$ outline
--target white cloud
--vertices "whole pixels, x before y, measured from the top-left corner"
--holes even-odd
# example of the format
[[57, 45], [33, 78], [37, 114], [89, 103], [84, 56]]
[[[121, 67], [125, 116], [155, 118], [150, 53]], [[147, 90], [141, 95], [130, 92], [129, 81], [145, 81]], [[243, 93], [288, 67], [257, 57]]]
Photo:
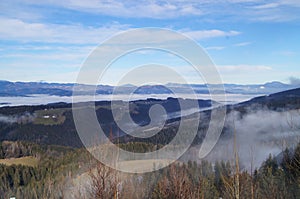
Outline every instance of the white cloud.
[[[74, 24], [65, 25], [57, 24], [29, 23], [18, 19], [4, 18], [0, 18], [1, 29], [0, 30], [0, 39], [7, 40], [12, 40], [24, 42], [32, 42], [55, 43], [83, 44], [98, 44], [102, 41], [121, 31], [128, 30], [130, 29], [130, 25], [122, 25], [117, 23], [105, 26], [95, 27], [86, 27], [82, 25]], [[241, 34], [240, 32], [232, 30], [228, 31], [214, 29], [212, 30], [181, 30], [180, 32], [196, 40], [209, 39], [207, 38], [224, 37], [235, 36]], [[147, 40], [148, 37], [151, 38], [151, 31], [145, 29], [143, 40]], [[173, 40], [179, 38], [168, 38], [161, 36], [161, 41]], [[125, 37], [123, 42], [127, 42], [126, 41]]]
[[207, 47], [204, 49], [209, 50], [222, 50], [226, 48], [223, 46], [209, 46], [211, 47]]
[[217, 66], [218, 69], [220, 73], [224, 83], [228, 83], [249, 84], [257, 84], [261, 83], [270, 82], [276, 80], [280, 81], [285, 82], [288, 80], [285, 78], [291, 76], [291, 74], [298, 74], [298, 72], [296, 73], [291, 71], [285, 70], [280, 70], [271, 66], [265, 65], [253, 65], [241, 64], [239, 65], [221, 65]]
[[149, 1], [145, 0], [137, 1], [123, 0], [125, 1], [109, 0], [105, 1], [101, 0], [84, 0], [86, 1], [76, 0], [63, 1], [57, 0], [47, 0], [38, 2], [35, 1], [27, 2], [28, 4], [43, 5], [52, 5], [68, 9], [91, 13], [111, 16], [124, 17], [131, 17], [136, 18], [140, 17], [149, 18], [157, 18], [161, 19], [170, 18], [189, 15], [203, 15], [202, 10], [198, 8], [197, 3], [193, 2], [171, 1], [161, 1], [153, 0]]
[[245, 46], [247, 46], [253, 43], [251, 42], [240, 42], [242, 43], [237, 43], [233, 45], [239, 47]]
[[227, 2], [232, 3], [254, 3], [261, 2], [261, 0], [227, 0]]
[[246, 9], [246, 13], [250, 16], [251, 14], [253, 17], [249, 19], [252, 21], [259, 21], [278, 22], [282, 22], [298, 20], [300, 19], [299, 15], [296, 13], [299, 13], [300, 2], [297, 0], [296, 1], [292, 0], [277, 0], [277, 1], [257, 2], [259, 3], [249, 6], [250, 9]]
[[272, 70], [272, 67], [263, 65], [221, 65], [223, 66], [219, 66], [218, 69], [223, 72], [246, 72], [259, 72], [268, 71]]
[[29, 77], [36, 72], [48, 74], [49, 72], [53, 74], [53, 72], [59, 74], [64, 71], [68, 71], [75, 70], [79, 69], [83, 62], [94, 48], [94, 46], [36, 46], [26, 45], [22, 46], [16, 46], [6, 47], [5, 51], [0, 55], [0, 61], [0, 69], [2, 73], [6, 69], [15, 72], [9, 72], [12, 74], [16, 74], [15, 71], [24, 71], [24, 74], [28, 74]]
[[300, 1], [298, 0], [280, 0], [280, 4], [282, 5], [286, 5], [294, 7], [300, 7]]
[[292, 76], [289, 78], [289, 82], [290, 84], [299, 86], [300, 84], [300, 78], [299, 78]]
[[12, 54], [4, 54], [0, 55], [0, 58], [9, 59], [13, 59], [15, 60], [11, 62], [19, 63], [19, 65], [24, 65], [24, 62], [29, 63], [33, 63], [31, 64], [38, 63], [42, 66], [44, 64], [48, 62], [56, 63], [59, 61], [63, 64], [67, 63], [68, 62], [77, 62], [81, 63], [87, 56], [89, 51], [88, 51], [84, 53], [77, 52], [79, 53], [73, 52], [54, 52], [42, 54], [26, 53], [20, 54], [22, 53]]
[[114, 24], [100, 27], [85, 27], [81, 25], [67, 25], [53, 24], [33, 23], [29, 23], [18, 19], [4, 18], [0, 18], [1, 29], [0, 30], [0, 39], [7, 40], [15, 40], [23, 42], [38, 42], [51, 43], [56, 42], [61, 43], [84, 44], [97, 44], [105, 39], [122, 30], [128, 29], [129, 25]]
[[276, 8], [281, 5], [278, 3], [267, 3], [269, 4], [265, 4], [254, 6], [251, 8], [258, 9], [265, 9]]
[[[43, 8], [47, 7], [51, 8], [72, 10], [99, 15], [118, 17], [135, 18], [143, 18], [166, 19], [178, 18], [184, 16], [197, 16], [203, 20], [209, 20], [213, 21], [221, 18], [229, 20], [268, 21], [286, 21], [298, 19], [300, 18], [294, 15], [300, 12], [298, 11], [291, 12], [289, 8], [299, 8], [300, 4], [299, 0], [270, 0], [266, 1], [256, 0], [216, 0], [212, 1], [206, 0], [175, 0], [169, 1], [163, 0], [141, 0], [137, 1], [129, 0], [125, 0], [121, 1], [117, 0], [68, 0], [64, 1], [58, 0], [46, 0], [42, 1], [30, 0], [25, 1], [17, 0], [12, 0], [1, 4], [3, 16], [13, 17], [25, 19], [43, 18], [45, 15]], [[38, 10], [42, 7], [41, 11]]]
[[241, 32], [230, 30], [232, 31], [224, 31], [215, 29], [213, 30], [207, 30], [189, 31], [184, 31], [183, 33], [192, 38], [196, 40], [200, 40], [210, 38], [221, 37], [225, 37], [236, 36], [240, 34], [241, 34]]

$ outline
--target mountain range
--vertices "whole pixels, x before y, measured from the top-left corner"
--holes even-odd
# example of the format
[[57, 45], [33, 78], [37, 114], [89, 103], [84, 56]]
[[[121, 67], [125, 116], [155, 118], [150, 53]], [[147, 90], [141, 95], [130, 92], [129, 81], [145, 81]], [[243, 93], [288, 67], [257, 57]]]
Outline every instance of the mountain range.
[[[93, 90], [95, 86], [89, 85], [80, 85], [72, 83], [57, 83], [35, 82], [18, 82], [0, 81], [0, 97], [31, 96], [29, 95], [41, 94], [61, 96], [72, 96], [74, 84], [82, 91], [76, 93], [80, 95], [90, 94]], [[135, 94], [169, 94], [173, 92], [185, 94], [189, 94], [191, 88], [198, 94], [209, 94], [208, 88], [206, 84], [185, 84], [169, 83], [165, 85], [149, 85], [137, 86], [129, 84], [123, 85], [118, 88], [116, 94], [127, 94], [133, 89]], [[224, 84], [224, 88], [226, 93], [231, 94], [248, 94], [265, 95], [269, 94], [283, 91], [291, 89], [297, 88], [297, 85], [286, 84], [279, 82], [269, 82], [271, 83], [261, 84], [242, 85], [236, 84]], [[116, 87], [108, 85], [97, 85], [96, 90], [96, 94], [104, 94], [108, 95], [113, 93]], [[215, 90], [214, 93], [222, 92], [221, 91]], [[217, 85], [211, 85], [213, 87]]]

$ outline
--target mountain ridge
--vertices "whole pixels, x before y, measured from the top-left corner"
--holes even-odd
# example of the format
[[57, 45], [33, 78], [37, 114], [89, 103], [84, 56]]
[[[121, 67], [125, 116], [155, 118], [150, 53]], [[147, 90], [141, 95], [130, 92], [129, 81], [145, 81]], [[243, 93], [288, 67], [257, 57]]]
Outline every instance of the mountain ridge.
[[[4, 80], [0, 80], [0, 97], [9, 97], [26, 96], [39, 94], [43, 94], [61, 96], [73, 96], [73, 87], [76, 85], [81, 91], [76, 94], [83, 95], [88, 95], [94, 91], [94, 86], [90, 85], [70, 83], [58, 83], [36, 82], [12, 82]], [[137, 86], [130, 84], [122, 85], [118, 88], [116, 92], [113, 90], [117, 87], [109, 85], [97, 85], [95, 94], [103, 95], [120, 94], [129, 94], [133, 89], [135, 94], [140, 94], [144, 95], [149, 94], [169, 94], [173, 92], [177, 93], [188, 94], [191, 92], [191, 88], [196, 94], [209, 94], [208, 86], [205, 84], [187, 84], [169, 83], [164, 85], [147, 85]], [[252, 94], [265, 95], [291, 89], [297, 88], [297, 85], [286, 84], [279, 82], [270, 82], [263, 84], [251, 84], [247, 85], [231, 84], [217, 85], [209, 84], [214, 89], [214, 93], [223, 93], [222, 88], [224, 85], [225, 93], [232, 94]]]

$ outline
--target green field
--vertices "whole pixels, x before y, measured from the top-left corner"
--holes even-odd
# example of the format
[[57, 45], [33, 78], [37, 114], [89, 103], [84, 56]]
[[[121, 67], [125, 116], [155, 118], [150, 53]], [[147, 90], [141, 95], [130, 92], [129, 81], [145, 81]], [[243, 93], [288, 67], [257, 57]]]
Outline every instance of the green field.
[[155, 168], [162, 168], [168, 165], [175, 161], [173, 161], [169, 159], [151, 159], [147, 160], [137, 160], [125, 161], [119, 162], [117, 166], [118, 170], [128, 171], [135, 172], [139, 173], [148, 172], [152, 170], [155, 170]]
[[34, 121], [34, 124], [53, 125], [55, 125], [62, 124], [65, 120], [66, 119], [65, 116], [62, 114], [64, 113], [66, 109], [44, 109], [46, 110], [41, 110], [35, 111], [35, 112], [37, 116]]
[[0, 164], [4, 164], [8, 166], [15, 164], [16, 165], [20, 165], [36, 167], [38, 165], [38, 161], [37, 158], [31, 156], [27, 156], [27, 157], [16, 158], [0, 159]]

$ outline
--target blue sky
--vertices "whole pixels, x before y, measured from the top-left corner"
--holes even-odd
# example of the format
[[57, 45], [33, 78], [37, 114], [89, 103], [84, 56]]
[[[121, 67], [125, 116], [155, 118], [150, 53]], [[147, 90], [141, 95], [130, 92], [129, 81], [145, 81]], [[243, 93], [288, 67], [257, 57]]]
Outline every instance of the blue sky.
[[[148, 0], [133, 1], [125, 0], [121, 1], [113, 0], [66, 0], [24, 1], [12, 0], [0, 2], [0, 72], [0, 79], [12, 81], [74, 82], [81, 65], [93, 49], [102, 42], [120, 31], [124, 31], [136, 28], [151, 27], [168, 28], [184, 34], [193, 39], [205, 49], [216, 65], [224, 82], [229, 83], [250, 84], [274, 81], [280, 81], [288, 83], [291, 77], [298, 78], [300, 74], [299, 66], [300, 60], [300, 0], [211, 0], [176, 0], [170, 1]], [[147, 63], [159, 60], [160, 64], [167, 64], [171, 63], [182, 71], [186, 71], [186, 64], [169, 56], [155, 53], [139, 53], [126, 59], [121, 59], [112, 69], [112, 74], [123, 73], [131, 66], [139, 64], [141, 59]], [[111, 75], [101, 83], [112, 85], [119, 75]], [[193, 74], [187, 72], [185, 76], [195, 83], [202, 82], [197, 78], [193, 78]]]

